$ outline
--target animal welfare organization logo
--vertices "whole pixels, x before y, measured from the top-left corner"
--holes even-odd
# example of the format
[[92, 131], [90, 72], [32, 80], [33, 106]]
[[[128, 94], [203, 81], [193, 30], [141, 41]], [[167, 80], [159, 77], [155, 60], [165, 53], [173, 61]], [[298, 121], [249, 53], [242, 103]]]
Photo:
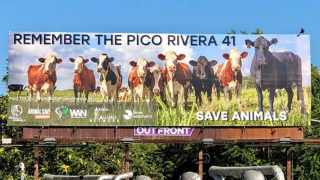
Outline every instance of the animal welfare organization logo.
[[21, 116], [23, 112], [23, 108], [19, 105], [12, 105], [11, 108], [11, 114], [16, 117], [17, 117]]
[[67, 115], [69, 111], [67, 107], [66, 106], [62, 106], [57, 108], [56, 109], [55, 111], [59, 118], [59, 121], [62, 121], [66, 115]]
[[125, 110], [125, 114], [123, 114], [123, 118], [127, 120], [130, 120], [132, 118], [133, 114], [131, 110]]

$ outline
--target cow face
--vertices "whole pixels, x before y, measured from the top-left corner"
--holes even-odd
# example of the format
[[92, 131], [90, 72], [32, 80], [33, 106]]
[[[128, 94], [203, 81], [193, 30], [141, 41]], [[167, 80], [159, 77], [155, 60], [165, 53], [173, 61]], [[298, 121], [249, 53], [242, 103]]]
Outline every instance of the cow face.
[[100, 73], [106, 73], [108, 70], [110, 66], [110, 63], [114, 61], [114, 58], [112, 57], [109, 58], [107, 55], [108, 54], [103, 53], [98, 57], [100, 58], [93, 57], [92, 56], [91, 61], [97, 63], [97, 66], [96, 71]]
[[158, 58], [163, 61], [165, 61], [166, 67], [169, 73], [169, 75], [173, 77], [175, 74], [176, 68], [177, 70], [177, 65], [179, 60], [183, 60], [185, 57], [185, 55], [184, 54], [180, 54], [178, 55], [173, 51], [168, 51], [165, 55], [161, 54], [158, 55]]
[[88, 59], [82, 59], [84, 58], [80, 56], [75, 59], [71, 58], [68, 59], [71, 61], [71, 62], [75, 64], [75, 66], [73, 70], [74, 73], [81, 73], [83, 69], [84, 63], [86, 63], [90, 60]]
[[177, 54], [173, 51], [169, 51], [165, 54], [167, 55], [160, 54], [159, 53], [158, 58], [163, 61], [165, 61], [166, 65], [166, 66], [168, 69], [168, 71], [176, 71], [176, 67], [178, 63], [178, 60], [182, 60], [186, 57], [185, 56], [184, 54], [176, 55]]
[[252, 46], [256, 47], [255, 48], [255, 56], [254, 60], [258, 62], [255, 62], [261, 66], [264, 66], [268, 64], [267, 54], [269, 51], [269, 46], [273, 44], [277, 44], [278, 42], [277, 38], [274, 38], [270, 41], [269, 41], [262, 36], [258, 38], [253, 42], [250, 40], [245, 40], [245, 42], [248, 48], [249, 48]]
[[194, 61], [194, 60], [189, 61], [189, 64], [193, 66], [193, 75], [198, 78], [201, 79], [206, 79], [208, 78], [209, 70], [210, 66], [213, 66], [217, 64], [217, 61], [215, 60], [213, 60], [209, 62], [205, 56], [200, 56], [198, 59], [198, 61]]
[[158, 65], [156, 65], [152, 74], [153, 74], [154, 82], [155, 83], [153, 88], [153, 92], [155, 95], [159, 95], [160, 93], [160, 84], [162, 80], [161, 75], [162, 77], [161, 71], [161, 67]]
[[147, 62], [148, 61], [144, 58], [140, 58], [137, 62], [133, 61], [130, 62], [130, 64], [132, 67], [136, 67], [137, 69], [137, 76], [140, 78], [138, 79], [143, 79], [145, 78], [150, 67], [153, 67], [155, 63], [153, 61]]
[[48, 74], [46, 75], [51, 75], [55, 72], [56, 66], [56, 64], [60, 64], [62, 61], [62, 59], [58, 59], [55, 55], [51, 54], [49, 55], [48, 55], [46, 59], [42, 58], [39, 58], [38, 61], [42, 63], [44, 63], [44, 68], [45, 66], [43, 73]]
[[232, 49], [229, 54], [227, 53], [223, 54], [223, 56], [225, 59], [230, 61], [231, 63], [231, 65], [232, 71], [237, 72], [241, 71], [242, 63], [242, 58], [246, 58], [248, 54], [247, 52], [240, 53], [237, 49]]

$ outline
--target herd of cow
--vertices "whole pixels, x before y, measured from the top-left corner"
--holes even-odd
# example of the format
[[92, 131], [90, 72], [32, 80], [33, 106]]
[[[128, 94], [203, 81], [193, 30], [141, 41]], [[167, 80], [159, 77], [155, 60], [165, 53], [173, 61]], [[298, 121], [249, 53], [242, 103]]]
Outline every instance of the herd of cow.
[[[164, 54], [159, 54], [158, 58], [165, 62], [165, 66], [155, 65], [155, 62], [142, 58], [130, 62], [132, 68], [128, 78], [128, 89], [130, 89], [134, 102], [138, 102], [142, 100], [148, 102], [152, 101], [154, 95], [160, 95], [163, 101], [170, 100], [173, 107], [179, 106], [183, 107], [187, 105], [188, 91], [193, 88], [196, 98], [196, 103], [202, 104], [201, 92], [206, 93], [207, 99], [211, 102], [212, 89], [216, 90], [218, 100], [220, 97], [220, 92], [223, 92], [227, 102], [229, 102], [233, 92], [237, 94], [237, 98], [239, 105], [241, 102], [241, 88], [243, 76], [241, 72], [242, 60], [248, 56], [247, 52], [240, 52], [236, 49], [232, 49], [230, 52], [222, 55], [226, 60], [224, 63], [218, 65], [216, 60], [208, 61], [205, 56], [200, 56], [197, 61], [191, 59], [189, 63], [193, 68], [192, 74], [189, 65], [178, 61], [185, 59], [185, 54], [177, 54], [173, 51], [168, 51]], [[296, 85], [298, 99], [302, 101], [301, 110], [301, 114], [307, 114], [305, 106], [302, 87], [301, 60], [299, 56], [289, 52], [269, 52], [269, 46], [278, 42], [276, 38], [269, 41], [263, 37], [259, 37], [253, 43], [250, 39], [245, 41], [247, 47], [254, 46], [255, 50], [251, 66], [251, 74], [254, 79], [259, 101], [259, 111], [263, 111], [262, 101], [263, 101], [262, 90], [269, 90], [269, 95], [270, 111], [273, 112], [273, 102], [276, 89], [286, 89], [288, 96], [288, 101], [286, 112], [290, 113], [293, 96], [292, 86]], [[29, 97], [32, 98], [34, 93], [39, 101], [41, 100], [41, 92], [47, 92], [51, 102], [57, 79], [56, 66], [63, 61], [51, 53], [47, 58], [41, 58], [37, 59], [43, 64], [29, 66], [28, 72], [28, 85]], [[104, 53], [97, 57], [92, 57], [91, 61], [97, 64], [96, 71], [100, 73], [99, 82], [99, 90], [104, 101], [111, 102], [117, 101], [123, 82], [120, 66], [115, 66], [113, 63], [115, 59]], [[88, 69], [85, 64], [90, 60], [80, 56], [75, 59], [73, 58], [68, 59], [75, 65], [73, 70], [74, 74], [73, 82], [75, 99], [79, 98], [79, 94], [84, 93], [86, 101], [90, 92], [93, 92], [96, 88], [95, 76], [92, 69]], [[150, 67], [154, 67], [152, 73]], [[217, 65], [215, 69], [212, 67]]]

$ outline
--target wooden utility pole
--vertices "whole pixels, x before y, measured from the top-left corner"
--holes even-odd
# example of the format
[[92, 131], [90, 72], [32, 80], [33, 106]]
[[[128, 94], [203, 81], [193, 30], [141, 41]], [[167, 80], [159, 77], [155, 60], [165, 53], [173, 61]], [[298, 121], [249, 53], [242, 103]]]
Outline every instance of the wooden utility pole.
[[[130, 161], [130, 149], [129, 144], [125, 144], [125, 173], [129, 173], [130, 169], [129, 171]], [[129, 178], [125, 179], [128, 180], [129, 180]]]
[[203, 148], [202, 145], [199, 151], [198, 163], [199, 167], [199, 175], [201, 180], [203, 180]]
[[292, 161], [291, 154], [291, 148], [289, 147], [287, 147], [286, 152], [287, 161], [286, 168], [286, 174], [287, 178], [285, 179], [290, 180], [291, 180], [291, 159]]
[[34, 154], [34, 179], [37, 180], [38, 180], [39, 176], [39, 150], [38, 148], [40, 147], [35, 147]]

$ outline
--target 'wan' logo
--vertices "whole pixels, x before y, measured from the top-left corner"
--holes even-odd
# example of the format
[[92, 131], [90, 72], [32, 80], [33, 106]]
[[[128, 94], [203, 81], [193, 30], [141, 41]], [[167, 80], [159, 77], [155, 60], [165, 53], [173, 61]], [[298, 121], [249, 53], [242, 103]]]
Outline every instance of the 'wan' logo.
[[71, 118], [87, 118], [87, 110], [73, 109], [69, 110], [70, 112]]

